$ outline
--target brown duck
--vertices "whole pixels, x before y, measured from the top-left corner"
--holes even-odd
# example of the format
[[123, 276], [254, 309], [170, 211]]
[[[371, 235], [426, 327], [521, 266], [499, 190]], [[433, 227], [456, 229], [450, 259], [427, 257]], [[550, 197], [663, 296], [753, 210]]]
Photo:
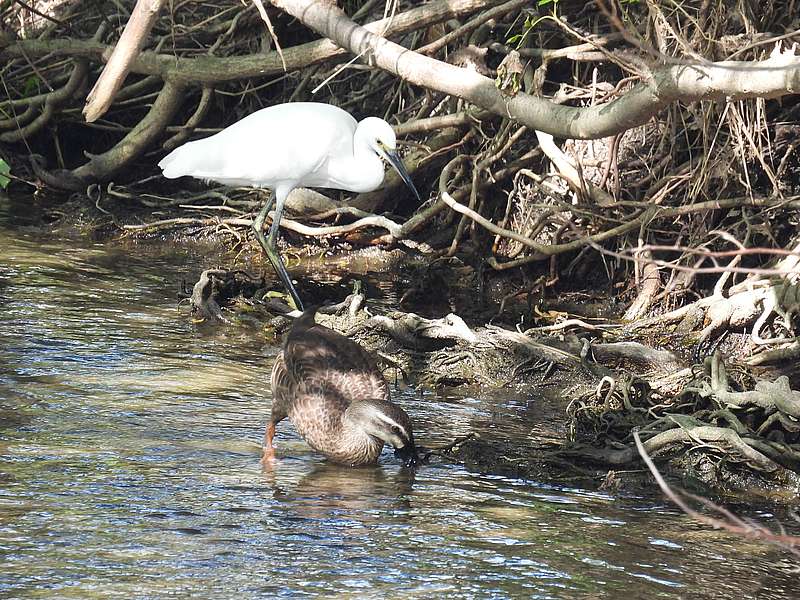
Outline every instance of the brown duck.
[[411, 422], [406, 412], [390, 400], [389, 388], [374, 361], [361, 346], [334, 331], [314, 322], [316, 308], [310, 308], [294, 321], [281, 353], [276, 358], [271, 377], [273, 401], [270, 420], [265, 434], [264, 459], [274, 456], [273, 441], [276, 425], [287, 417], [310, 446], [335, 462], [352, 466], [375, 464], [386, 442], [395, 448], [395, 456], [402, 459], [407, 466], [414, 466], [419, 459], [414, 441]]

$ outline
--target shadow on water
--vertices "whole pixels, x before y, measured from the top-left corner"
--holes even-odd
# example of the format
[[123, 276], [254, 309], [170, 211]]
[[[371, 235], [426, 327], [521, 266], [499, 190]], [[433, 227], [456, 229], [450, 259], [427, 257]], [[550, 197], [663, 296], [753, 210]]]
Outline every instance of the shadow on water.
[[[497, 598], [719, 598], [788, 598], [795, 594], [797, 569], [780, 551], [700, 527], [655, 497], [611, 496], [594, 491], [473, 473], [454, 465], [435, 463], [412, 474], [398, 466], [388, 451], [377, 468], [349, 469], [326, 463], [302, 442], [288, 423], [278, 428], [278, 463], [266, 472], [261, 468], [259, 447], [269, 409], [269, 369], [277, 348], [268, 345], [257, 329], [196, 327], [179, 301], [179, 281], [192, 278], [204, 267], [190, 249], [139, 246], [133, 251], [116, 246], [47, 239], [26, 228], [30, 220], [13, 221], [0, 201], [0, 597], [114, 598], [299, 596]], [[536, 413], [541, 401], [516, 395], [440, 395], [405, 390], [394, 395], [415, 420], [418, 441], [433, 446], [474, 429], [524, 440], [534, 428], [548, 427]], [[773, 517], [764, 509], [753, 514], [767, 521]]]

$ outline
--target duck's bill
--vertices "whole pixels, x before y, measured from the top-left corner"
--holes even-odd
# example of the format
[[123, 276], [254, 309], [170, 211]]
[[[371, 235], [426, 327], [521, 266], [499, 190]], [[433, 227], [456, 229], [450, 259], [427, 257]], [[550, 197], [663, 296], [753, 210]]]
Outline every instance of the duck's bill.
[[414, 467], [420, 462], [420, 458], [414, 444], [408, 444], [404, 447], [395, 449], [394, 456], [402, 460], [405, 467]]
[[385, 154], [387, 160], [400, 176], [404, 182], [414, 193], [418, 201], [421, 203], [421, 198], [408, 173], [403, 163], [398, 154], [394, 151], [387, 151]]

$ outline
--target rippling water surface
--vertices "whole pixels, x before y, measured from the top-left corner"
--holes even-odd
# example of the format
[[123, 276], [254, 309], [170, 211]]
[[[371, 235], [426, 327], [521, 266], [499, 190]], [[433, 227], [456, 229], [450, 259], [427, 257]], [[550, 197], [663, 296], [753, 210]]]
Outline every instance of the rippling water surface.
[[[459, 467], [434, 463], [412, 475], [397, 466], [388, 452], [377, 468], [349, 469], [325, 463], [301, 441], [287, 422], [279, 426], [279, 462], [270, 473], [260, 469], [260, 443], [270, 404], [268, 377], [275, 350], [255, 327], [199, 327], [177, 301], [181, 278], [192, 279], [203, 267], [201, 258], [185, 250], [44, 239], [15, 225], [0, 198], [0, 598], [316, 597], [394, 598], [793, 598], [799, 593], [797, 566], [782, 552], [701, 527], [654, 498], [623, 497], [467, 472]], [[415, 419], [418, 439], [431, 445], [473, 429], [496, 429], [522, 436], [536, 421], [536, 399], [446, 397], [406, 390], [394, 395]]]

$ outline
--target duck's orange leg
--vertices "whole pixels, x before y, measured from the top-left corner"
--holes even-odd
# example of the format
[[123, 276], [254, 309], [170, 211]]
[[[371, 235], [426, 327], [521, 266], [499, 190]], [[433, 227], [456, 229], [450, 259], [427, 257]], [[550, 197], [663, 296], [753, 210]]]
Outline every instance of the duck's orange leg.
[[275, 459], [275, 453], [273, 444], [273, 440], [275, 433], [275, 422], [270, 422], [267, 427], [264, 437], [262, 463], [273, 462]]

